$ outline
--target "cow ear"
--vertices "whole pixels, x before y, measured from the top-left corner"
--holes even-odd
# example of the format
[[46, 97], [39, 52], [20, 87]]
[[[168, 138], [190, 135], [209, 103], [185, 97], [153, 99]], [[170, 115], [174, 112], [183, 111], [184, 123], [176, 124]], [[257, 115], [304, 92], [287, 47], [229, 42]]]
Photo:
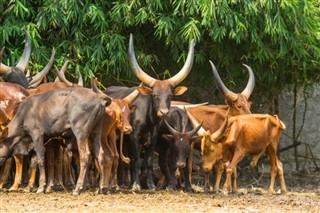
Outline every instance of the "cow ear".
[[201, 140], [203, 136], [195, 135], [193, 136], [192, 136], [190, 141], [192, 141], [196, 143], [201, 142]]
[[187, 87], [183, 86], [179, 86], [175, 88], [174, 91], [174, 95], [177, 96], [184, 94], [188, 89]]
[[130, 106], [130, 113], [132, 113], [138, 108], [134, 105]]
[[173, 135], [169, 134], [162, 134], [162, 138], [163, 138], [168, 141], [170, 142], [174, 141], [174, 139]]
[[139, 86], [137, 89], [139, 92], [140, 93], [143, 95], [151, 95], [153, 91], [152, 90], [151, 88], [143, 86]]

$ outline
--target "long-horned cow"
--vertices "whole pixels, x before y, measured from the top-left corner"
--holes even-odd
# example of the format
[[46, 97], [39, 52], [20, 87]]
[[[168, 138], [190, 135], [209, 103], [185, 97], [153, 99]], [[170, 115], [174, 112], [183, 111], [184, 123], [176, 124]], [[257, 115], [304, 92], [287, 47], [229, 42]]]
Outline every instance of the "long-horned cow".
[[[237, 177], [236, 170], [237, 165], [244, 157], [248, 155], [252, 156], [251, 167], [255, 167], [259, 159], [262, 154], [266, 153], [270, 161], [271, 166], [270, 173], [270, 184], [268, 189], [268, 193], [274, 193], [275, 176], [279, 176], [281, 191], [286, 193], [286, 187], [284, 177], [283, 166], [277, 155], [281, 134], [286, 129], [285, 125], [276, 115], [272, 116], [267, 114], [249, 114], [247, 115], [241, 115], [228, 118], [228, 115], [218, 130], [214, 132], [208, 130], [206, 131], [202, 129], [198, 131], [203, 137], [201, 143], [201, 155], [204, 170], [207, 171], [211, 170], [214, 164], [219, 160], [221, 164], [224, 162], [230, 162], [226, 167], [227, 176], [223, 187], [223, 191], [226, 195], [230, 189], [231, 175], [234, 174], [234, 178], [232, 190], [233, 192], [237, 191], [236, 181]], [[218, 169], [215, 185], [216, 191], [219, 187], [220, 180], [224, 169], [223, 166], [219, 166]], [[198, 125], [198, 122], [190, 116], [194, 125]]]
[[[141, 94], [138, 97], [131, 105], [137, 108], [131, 117], [131, 124], [133, 128], [133, 132], [130, 135], [130, 149], [129, 156], [132, 160], [130, 165], [132, 189], [137, 190], [141, 189], [139, 177], [141, 166], [139, 144], [143, 144], [144, 156], [144, 161], [146, 162], [147, 172], [147, 185], [149, 189], [155, 189], [155, 185], [152, 178], [153, 162], [153, 155], [155, 143], [158, 134], [159, 122], [161, 118], [168, 114], [173, 96], [183, 94], [188, 88], [181, 86], [176, 86], [185, 79], [191, 70], [193, 64], [194, 54], [194, 40], [190, 43], [188, 55], [184, 65], [180, 71], [169, 79], [162, 80], [158, 80], [150, 76], [143, 71], [138, 64], [136, 58], [133, 45], [133, 40], [132, 35], [130, 35], [129, 48], [128, 53], [130, 66], [135, 75], [147, 86], [139, 87], [138, 89]], [[116, 98], [122, 98], [132, 92], [136, 88], [116, 87], [108, 87], [105, 93]]]

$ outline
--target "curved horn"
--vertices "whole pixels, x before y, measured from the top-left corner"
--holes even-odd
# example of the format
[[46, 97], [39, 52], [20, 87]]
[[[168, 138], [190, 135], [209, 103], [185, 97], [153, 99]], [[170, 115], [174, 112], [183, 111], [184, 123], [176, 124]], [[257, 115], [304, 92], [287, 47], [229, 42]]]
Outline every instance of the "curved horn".
[[187, 76], [190, 72], [193, 64], [194, 56], [194, 50], [195, 42], [196, 41], [192, 40], [189, 46], [189, 50], [187, 58], [185, 63], [181, 70], [175, 75], [169, 79], [168, 80], [173, 87], [174, 87], [183, 81]]
[[211, 65], [214, 77], [215, 82], [218, 89], [223, 96], [227, 99], [231, 101], [235, 101], [236, 100], [238, 96], [227, 88], [222, 81], [218, 73], [216, 68], [210, 59], [209, 61]]
[[4, 74], [4, 75], [8, 74], [12, 72], [12, 68], [9, 67], [2, 63], [2, 55], [3, 57], [5, 47], [4, 46], [1, 50], [0, 55], [0, 60], [1, 58], [0, 63], [0, 74]]
[[97, 79], [93, 77], [91, 77], [90, 81], [92, 90], [97, 93], [100, 94], [104, 94], [105, 95], [97, 86]]
[[48, 63], [44, 68], [43, 70], [33, 77], [31, 81], [29, 83], [29, 88], [33, 87], [37, 87], [41, 82], [46, 75], [47, 75], [51, 68], [54, 62], [55, 53], [56, 53], [55, 49], [53, 47], [52, 52], [50, 59]]
[[139, 92], [136, 88], [133, 92], [124, 98], [122, 99], [129, 105], [138, 97], [139, 93]]
[[18, 63], [15, 67], [19, 69], [24, 72], [30, 58], [31, 52], [31, 41], [29, 35], [26, 30], [24, 30], [26, 35], [26, 41], [24, 51], [22, 56]]
[[[67, 70], [68, 61], [68, 59], [63, 65], [60, 71], [58, 72], [62, 73], [60, 74], [65, 76], [66, 68]], [[54, 81], [55, 82], [60, 82], [60, 80], [58, 76], [57, 76]]]
[[2, 55], [3, 57], [5, 47], [3, 47], [0, 52], [0, 65], [1, 67], [2, 59]]
[[228, 126], [228, 112], [223, 123], [217, 131], [210, 135], [210, 138], [211, 142], [218, 142], [218, 141], [224, 134]]
[[78, 85], [82, 87], [83, 87], [84, 83], [83, 84], [83, 79], [82, 75], [80, 71], [78, 71], [79, 76]]
[[205, 133], [206, 132], [204, 128], [203, 129], [202, 124], [201, 122], [201, 127], [199, 123], [200, 122], [197, 122], [195, 118], [191, 115], [191, 113], [186, 110], [188, 117], [190, 120], [194, 128], [200, 127], [198, 131], [197, 131], [199, 136], [200, 135], [201, 135]]
[[203, 124], [203, 120], [196, 128], [188, 132], [188, 133], [190, 137], [197, 133], [202, 126]]
[[157, 80], [153, 78], [144, 72], [140, 67], [137, 62], [134, 49], [133, 43], [133, 39], [132, 34], [130, 34], [129, 47], [128, 51], [129, 59], [129, 63], [132, 70], [138, 79], [147, 85], [147, 86], [152, 87], [156, 81]]
[[166, 120], [164, 118], [164, 121], [169, 131], [172, 135], [175, 135], [177, 132], [174, 128], [170, 126]]
[[249, 73], [249, 79], [245, 89], [240, 93], [245, 96], [247, 99], [247, 101], [250, 97], [250, 95], [251, 95], [255, 85], [255, 79], [254, 74], [252, 70], [248, 65], [244, 64], [243, 64], [247, 69]]
[[[70, 87], [74, 84], [72, 83], [65, 78], [65, 74], [64, 76], [60, 70], [59, 72], [59, 68], [58, 70], [57, 66], [54, 65], [56, 72], [57, 75], [60, 81], [66, 83], [68, 87]], [[68, 61], [65, 63], [66, 64]]]

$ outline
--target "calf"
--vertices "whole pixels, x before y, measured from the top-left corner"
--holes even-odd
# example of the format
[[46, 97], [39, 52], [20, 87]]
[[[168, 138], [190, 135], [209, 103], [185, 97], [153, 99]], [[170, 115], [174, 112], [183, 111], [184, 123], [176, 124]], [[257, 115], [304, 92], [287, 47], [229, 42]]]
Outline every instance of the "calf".
[[[282, 164], [277, 155], [280, 138], [283, 131], [286, 128], [284, 124], [277, 116], [273, 116], [266, 114], [250, 114], [248, 115], [241, 115], [228, 118], [227, 116], [221, 127], [215, 132], [211, 134], [210, 131], [202, 132], [201, 152], [204, 170], [208, 172], [219, 159], [225, 162], [232, 161], [226, 167], [226, 172], [227, 174], [225, 183], [223, 187], [223, 192], [227, 194], [230, 188], [231, 174], [237, 170], [235, 170], [238, 163], [247, 155], [252, 155], [251, 167], [256, 166], [258, 160], [263, 153], [266, 153], [271, 163], [270, 184], [268, 189], [268, 193], [272, 193], [274, 190], [275, 177], [278, 176], [280, 181], [280, 186], [283, 193], [286, 192], [286, 187], [284, 177]], [[220, 171], [216, 180], [216, 185], [218, 187], [223, 167], [220, 166]], [[193, 125], [197, 125], [196, 119], [192, 119]], [[234, 185], [233, 192], [237, 191], [235, 183]]]
[[[43, 143], [45, 139], [58, 136], [62, 136], [72, 134], [76, 137], [80, 158], [80, 172], [76, 187], [73, 194], [79, 194], [83, 187], [83, 183], [89, 160], [90, 153], [88, 148], [89, 144], [89, 135], [94, 136], [93, 146], [101, 147], [101, 122], [105, 113], [105, 109], [111, 103], [111, 99], [106, 95], [98, 94], [89, 89], [83, 88], [66, 88], [51, 91], [42, 94], [29, 97], [21, 103], [17, 112], [4, 131], [1, 135], [0, 139], [2, 140], [0, 150], [0, 166], [10, 155], [15, 149], [15, 145], [24, 137], [29, 135], [32, 139], [34, 148], [36, 152], [40, 176], [39, 187], [37, 192], [44, 192], [46, 181], [44, 166], [44, 147]], [[94, 150], [100, 150], [98, 147]], [[99, 152], [94, 154], [98, 156]]]
[[200, 141], [201, 138], [195, 134], [200, 128], [202, 124], [201, 124], [194, 129], [192, 129], [192, 125], [189, 121], [188, 116], [185, 111], [180, 109], [176, 107], [171, 107], [169, 112], [160, 127], [159, 134], [162, 138], [158, 137], [156, 148], [159, 153], [159, 165], [163, 174], [165, 175], [168, 189], [175, 189], [175, 173], [177, 169], [184, 169], [185, 191], [192, 191], [191, 184], [190, 180], [188, 176], [189, 172], [189, 168], [187, 163], [189, 158], [189, 154], [192, 142]]

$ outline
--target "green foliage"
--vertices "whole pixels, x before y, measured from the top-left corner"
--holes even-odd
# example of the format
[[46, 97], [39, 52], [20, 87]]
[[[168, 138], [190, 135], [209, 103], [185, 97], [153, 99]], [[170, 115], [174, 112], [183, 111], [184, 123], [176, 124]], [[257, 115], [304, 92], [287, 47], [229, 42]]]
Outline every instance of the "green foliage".
[[[219, 70], [228, 70], [220, 73], [223, 77], [227, 76], [230, 81], [227, 86], [235, 84], [241, 88], [246, 83], [247, 76], [240, 72], [241, 63], [246, 63], [252, 67], [257, 77], [257, 84], [262, 92], [268, 91], [270, 95], [277, 93], [292, 84], [309, 85], [319, 81], [320, 31], [319, 1], [313, 0], [261, 0], [257, 1], [227, 0], [216, 1], [212, 0], [126, 0], [116, 1], [90, 0], [86, 1], [80, 0], [40, 0], [0, 0], [0, 46], [7, 46], [4, 63], [13, 65], [18, 60], [23, 48], [24, 35], [22, 29], [26, 28], [31, 37], [33, 46], [31, 62], [28, 67], [35, 73], [42, 69], [49, 59], [53, 47], [57, 49], [56, 64], [60, 68], [66, 59], [71, 60], [70, 73], [80, 70], [86, 79], [93, 74], [105, 82], [117, 80], [129, 86], [131, 80], [137, 81], [130, 70], [127, 59], [127, 49], [129, 34], [133, 33], [136, 52], [139, 64], [148, 73], [156, 77], [163, 78], [173, 74], [183, 66], [187, 52], [189, 43], [193, 38], [196, 42], [196, 52], [193, 72], [198, 72], [194, 78], [203, 79], [203, 75], [211, 77], [211, 71], [207, 60], [212, 60], [217, 66]], [[242, 86], [238, 84], [233, 82], [243, 82]]]

